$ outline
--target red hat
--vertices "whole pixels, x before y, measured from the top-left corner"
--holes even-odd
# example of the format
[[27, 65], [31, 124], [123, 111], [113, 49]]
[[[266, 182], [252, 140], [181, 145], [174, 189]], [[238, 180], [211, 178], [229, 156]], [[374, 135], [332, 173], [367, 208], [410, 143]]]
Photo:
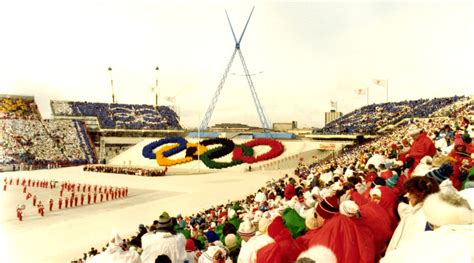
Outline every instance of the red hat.
[[186, 242], [185, 249], [188, 253], [189, 252], [195, 251], [195, 245], [193, 241], [194, 240], [189, 239], [188, 238]]
[[339, 213], [339, 202], [337, 197], [335, 196], [330, 196], [325, 198], [321, 201], [321, 202], [317, 204], [316, 209], [317, 214], [323, 218], [326, 219], [332, 218], [331, 217], [336, 214]]

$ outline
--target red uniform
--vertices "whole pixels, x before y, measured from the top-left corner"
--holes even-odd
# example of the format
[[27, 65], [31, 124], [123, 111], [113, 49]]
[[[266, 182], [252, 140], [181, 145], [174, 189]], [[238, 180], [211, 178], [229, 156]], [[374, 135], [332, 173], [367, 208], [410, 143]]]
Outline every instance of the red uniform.
[[25, 186], [24, 185], [23, 192], [23, 193], [27, 193], [26, 192], [27, 187]]
[[25, 186], [26, 184], [26, 179], [23, 179], [22, 182], [22, 186]]
[[74, 198], [72, 195], [69, 200], [69, 205], [72, 209], [73, 206]]
[[77, 190], [79, 193], [80, 189], [80, 184], [78, 184], [77, 186]]
[[7, 184], [4, 184], [3, 190], [6, 191], [7, 187]]
[[38, 204], [38, 213], [42, 216], [44, 216], [44, 207], [40, 201]]
[[36, 205], [37, 198], [35, 194], [33, 197], [33, 206], [37, 206]]
[[26, 200], [27, 200], [32, 197], [32, 194], [30, 193], [29, 192], [26, 196]]
[[91, 204], [91, 196], [89, 192], [88, 194], [88, 202], [87, 200], [89, 206], [90, 202]]
[[58, 201], [58, 208], [61, 209], [62, 207], [62, 205], [63, 201], [61, 197], [60, 197]]
[[31, 183], [31, 179], [28, 179], [28, 185], [29, 187]]
[[81, 194], [81, 198], [80, 203], [81, 207], [84, 203], [84, 196], [85, 198], [84, 194]]
[[78, 199], [78, 198], [76, 195], [74, 198], [74, 206], [77, 207]]
[[17, 178], [16, 181], [16, 185], [19, 185], [19, 180], [21, 179]]
[[14, 179], [10, 178], [9, 184], [12, 185], [13, 180]]
[[65, 199], [65, 208], [68, 208], [69, 203], [69, 199], [67, 196]]
[[103, 193], [100, 193], [100, 202], [102, 202], [104, 197]]
[[21, 209], [19, 208], [18, 207], [16, 211], [17, 213], [17, 218], [20, 220], [18, 221], [22, 221], [22, 217], [23, 213]]
[[94, 199], [93, 200], [95, 204], [97, 199], [97, 194], [98, 193], [94, 192]]
[[106, 189], [105, 193], [106, 195], [106, 201], [110, 200], [109, 199], [109, 193]]
[[88, 185], [88, 192], [92, 191], [91, 190], [91, 185]]
[[86, 185], [83, 185], [82, 193], [83, 191], [84, 193], [86, 189]]
[[50, 198], [49, 201], [49, 211], [52, 211], [54, 202], [53, 203], [53, 199]]

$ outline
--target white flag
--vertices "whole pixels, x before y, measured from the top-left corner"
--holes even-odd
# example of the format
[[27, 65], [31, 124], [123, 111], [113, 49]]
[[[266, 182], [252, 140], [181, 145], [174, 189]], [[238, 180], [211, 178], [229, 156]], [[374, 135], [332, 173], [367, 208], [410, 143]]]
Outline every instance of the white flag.
[[366, 89], [356, 89], [354, 90], [356, 94], [357, 95], [365, 95], [366, 93]]
[[386, 80], [374, 79], [372, 80], [373, 84], [380, 86], [386, 87]]

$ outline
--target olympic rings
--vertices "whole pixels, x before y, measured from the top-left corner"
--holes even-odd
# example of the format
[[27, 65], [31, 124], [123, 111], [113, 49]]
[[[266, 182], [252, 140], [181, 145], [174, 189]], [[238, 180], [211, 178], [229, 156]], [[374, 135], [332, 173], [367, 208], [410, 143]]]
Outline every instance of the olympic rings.
[[[158, 164], [164, 166], [171, 166], [179, 164], [183, 164], [195, 160], [200, 160], [208, 167], [214, 169], [220, 169], [238, 165], [244, 163], [251, 164], [271, 159], [279, 156], [284, 152], [284, 147], [282, 143], [273, 139], [263, 138], [254, 139], [241, 145], [236, 145], [231, 139], [221, 138], [205, 139], [198, 143], [191, 143], [181, 137], [171, 137], [152, 142], [145, 146], [142, 151], [142, 155], [146, 158], [151, 159], [156, 159]], [[253, 147], [256, 146], [268, 146], [272, 149], [265, 153], [255, 157]], [[232, 157], [230, 162], [218, 162], [213, 160], [226, 156], [232, 152]], [[185, 150], [185, 157], [177, 159], [170, 159], [170, 157], [183, 151]], [[208, 146], [217, 144], [221, 146], [210, 149]], [[152, 151], [158, 147], [162, 147], [155, 153]]]

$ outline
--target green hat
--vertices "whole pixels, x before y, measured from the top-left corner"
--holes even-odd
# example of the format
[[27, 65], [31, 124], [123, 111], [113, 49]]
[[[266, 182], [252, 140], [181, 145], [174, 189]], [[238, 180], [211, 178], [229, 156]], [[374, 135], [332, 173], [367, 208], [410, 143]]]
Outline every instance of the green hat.
[[306, 230], [305, 219], [298, 214], [295, 210], [291, 208], [288, 208], [283, 211], [283, 215], [282, 218], [284, 223], [286, 227], [291, 233], [293, 238], [295, 238], [303, 234]]

